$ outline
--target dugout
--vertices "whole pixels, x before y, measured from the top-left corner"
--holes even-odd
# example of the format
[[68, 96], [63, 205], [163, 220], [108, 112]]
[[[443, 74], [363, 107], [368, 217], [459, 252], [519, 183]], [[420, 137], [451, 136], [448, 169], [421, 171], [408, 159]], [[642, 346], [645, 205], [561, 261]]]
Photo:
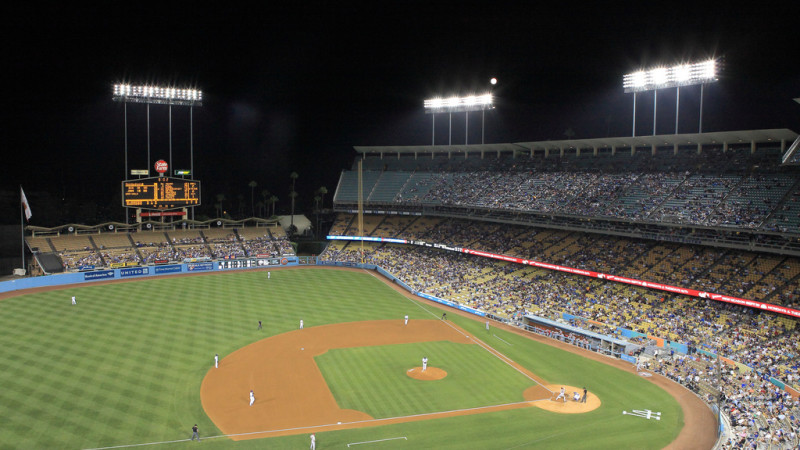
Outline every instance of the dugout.
[[616, 357], [634, 352], [640, 348], [641, 346], [613, 337], [586, 330], [564, 323], [538, 316], [528, 314], [523, 317], [524, 328], [528, 331], [532, 332], [588, 349]]

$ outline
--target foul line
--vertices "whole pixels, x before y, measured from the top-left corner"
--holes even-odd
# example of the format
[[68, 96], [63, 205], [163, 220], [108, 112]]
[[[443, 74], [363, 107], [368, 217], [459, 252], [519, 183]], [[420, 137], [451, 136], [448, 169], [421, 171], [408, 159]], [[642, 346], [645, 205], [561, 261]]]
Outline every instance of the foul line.
[[[468, 336], [449, 322], [450, 321], [443, 321], [455, 331], [476, 343], [490, 353], [491, 353], [537, 385], [542, 387], [552, 394], [556, 393], [548, 388], [548, 387], [534, 379], [514, 365], [515, 362], [494, 348], [477, 338]], [[410, 301], [429, 314], [438, 319], [438, 315], [426, 307], [422, 302], [404, 295], [403, 297]], [[364, 269], [362, 270], [379, 280], [385, 282], [385, 278], [380, 278], [371, 271]]]
[[[320, 429], [331, 428], [348, 429], [347, 427], [351, 425], [360, 425], [407, 419], [412, 419], [430, 416], [445, 415], [475, 411], [486, 409], [487, 410], [524, 405], [529, 405], [541, 401], [549, 401], [549, 399], [538, 399], [494, 405], [476, 407], [444, 411], [408, 415], [384, 418], [370, 419], [332, 424], [313, 425], [281, 429], [267, 430], [203, 437], [202, 440], [214, 439], [227, 437], [248, 436], [263, 434], [278, 433], [306, 430], [312, 430], [319, 431]], [[127, 444], [104, 447], [90, 448], [84, 450], [103, 450], [138, 447], [191, 441], [191, 439], [178, 439], [180, 440], [163, 441], [133, 444]]]
[[514, 345], [504, 340], [495, 334], [493, 334], [494, 337], [505, 343], [510, 346], [512, 346]]
[[360, 442], [352, 443], [348, 443], [347, 446], [364, 444], [381, 442], [386, 441], [397, 440], [402, 439], [406, 440], [408, 439], [404, 436], [402, 437], [388, 438], [384, 439], [369, 441]]

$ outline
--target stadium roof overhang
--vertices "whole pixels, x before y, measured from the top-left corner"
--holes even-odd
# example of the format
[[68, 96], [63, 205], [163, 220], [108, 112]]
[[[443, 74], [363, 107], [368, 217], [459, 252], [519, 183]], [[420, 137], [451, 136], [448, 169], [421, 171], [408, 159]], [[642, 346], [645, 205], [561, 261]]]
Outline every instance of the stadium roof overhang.
[[643, 147], [663, 147], [707, 145], [757, 143], [755, 144], [789, 142], [794, 140], [799, 135], [788, 129], [769, 129], [767, 130], [752, 130], [721, 132], [680, 134], [628, 137], [586, 139], [551, 141], [525, 142], [517, 144], [528, 149], [541, 150], [547, 149], [574, 148], [620, 148]]
[[700, 146], [717, 145], [780, 143], [784, 145], [797, 139], [798, 134], [788, 129], [767, 129], [704, 133], [676, 134], [648, 136], [579, 139], [490, 144], [437, 146], [355, 146], [354, 149], [361, 154], [437, 154], [523, 151], [527, 153], [533, 150], [588, 149], [615, 148]]
[[499, 144], [456, 145], [442, 146], [356, 146], [354, 148], [358, 153], [365, 154], [382, 154], [386, 153], [395, 154], [415, 154], [419, 153], [432, 154], [469, 153], [492, 152], [504, 152], [526, 150], [519, 145], [511, 143], [501, 143]]

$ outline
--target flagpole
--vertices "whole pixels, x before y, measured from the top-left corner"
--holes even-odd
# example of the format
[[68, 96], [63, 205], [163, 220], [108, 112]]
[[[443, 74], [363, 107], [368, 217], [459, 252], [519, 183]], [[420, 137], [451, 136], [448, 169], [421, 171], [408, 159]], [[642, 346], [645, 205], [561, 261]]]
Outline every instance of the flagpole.
[[[22, 186], [20, 185], [20, 206], [21, 228], [21, 240], [22, 248], [21, 246], [22, 266], [23, 271], [26, 269], [25, 262], [25, 253], [24, 230], [24, 207], [22, 199]], [[25, 272], [27, 276], [27, 271], [25, 271]]]

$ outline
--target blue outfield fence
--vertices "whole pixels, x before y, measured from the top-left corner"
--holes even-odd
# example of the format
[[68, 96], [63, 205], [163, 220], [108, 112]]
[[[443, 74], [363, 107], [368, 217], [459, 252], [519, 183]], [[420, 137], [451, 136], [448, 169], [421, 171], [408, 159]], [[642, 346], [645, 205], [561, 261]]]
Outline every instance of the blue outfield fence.
[[[193, 262], [160, 266], [140, 266], [101, 270], [57, 274], [35, 277], [29, 277], [0, 282], [0, 293], [5, 293], [36, 288], [49, 287], [122, 279], [143, 278], [171, 274], [238, 270], [259, 268], [296, 266], [300, 264], [300, 258], [296, 256], [289, 256], [276, 258], [246, 258], [231, 260]], [[304, 265], [308, 258], [304, 256]]]

